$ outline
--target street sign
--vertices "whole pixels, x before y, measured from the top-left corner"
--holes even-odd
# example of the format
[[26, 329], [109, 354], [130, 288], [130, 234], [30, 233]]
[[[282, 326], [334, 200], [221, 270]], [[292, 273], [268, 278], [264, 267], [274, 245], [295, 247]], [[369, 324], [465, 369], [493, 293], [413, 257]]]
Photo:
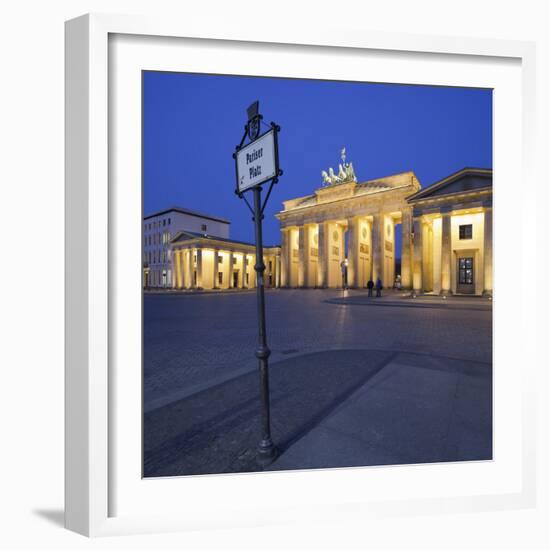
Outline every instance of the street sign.
[[277, 152], [277, 140], [276, 129], [272, 129], [262, 135], [236, 152], [237, 179], [238, 191], [240, 193], [273, 179], [279, 175]]
[[[264, 290], [264, 276], [265, 266], [263, 252], [262, 221], [264, 217], [263, 213], [272, 189], [282, 172], [279, 167], [277, 134], [281, 128], [272, 121], [268, 131], [258, 137], [263, 118], [259, 111], [259, 102], [255, 101], [247, 110], [248, 119], [243, 136], [233, 155], [236, 165], [237, 186], [235, 192], [246, 204], [252, 213], [255, 230], [256, 259], [255, 263], [258, 316], [258, 346], [255, 354], [258, 360], [260, 379], [260, 388], [261, 438], [257, 450], [257, 460], [263, 467], [269, 464], [278, 456], [278, 451], [271, 438], [270, 402], [268, 359], [271, 353], [267, 343], [267, 335]], [[268, 191], [262, 205], [262, 184], [270, 182]], [[248, 190], [252, 191], [254, 208], [251, 207], [244, 192]], [[247, 137], [251, 141], [244, 146]]]

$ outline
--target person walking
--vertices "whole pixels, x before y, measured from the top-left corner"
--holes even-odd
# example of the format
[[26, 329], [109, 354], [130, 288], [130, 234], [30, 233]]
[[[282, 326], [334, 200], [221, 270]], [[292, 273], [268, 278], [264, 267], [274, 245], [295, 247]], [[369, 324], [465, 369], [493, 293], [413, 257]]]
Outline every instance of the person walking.
[[378, 276], [376, 284], [376, 297], [381, 297], [382, 283], [381, 279]]
[[372, 279], [369, 279], [368, 283], [367, 281], [368, 297], [372, 297], [373, 295], [374, 281], [373, 283]]

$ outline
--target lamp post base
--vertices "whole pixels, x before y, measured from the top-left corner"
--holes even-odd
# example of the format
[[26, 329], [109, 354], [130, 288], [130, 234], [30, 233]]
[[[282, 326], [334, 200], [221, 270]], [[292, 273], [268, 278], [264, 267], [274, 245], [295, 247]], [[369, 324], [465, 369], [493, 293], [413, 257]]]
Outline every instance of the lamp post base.
[[260, 466], [265, 467], [269, 465], [274, 462], [279, 455], [278, 449], [271, 440], [262, 440], [257, 448], [256, 457], [256, 461]]

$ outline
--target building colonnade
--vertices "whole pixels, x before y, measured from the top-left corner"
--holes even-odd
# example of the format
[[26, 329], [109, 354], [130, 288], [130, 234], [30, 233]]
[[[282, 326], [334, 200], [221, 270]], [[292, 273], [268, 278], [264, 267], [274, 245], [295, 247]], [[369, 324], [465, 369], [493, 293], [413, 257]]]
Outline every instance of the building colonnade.
[[[487, 204], [471, 209], [463, 209], [441, 208], [440, 212], [428, 215], [419, 215], [414, 218], [414, 227], [412, 236], [413, 246], [413, 289], [415, 293], [428, 292], [444, 295], [468, 293], [479, 295], [491, 295], [493, 290], [492, 225], [492, 205]], [[468, 279], [471, 272], [471, 282], [465, 283], [462, 279], [461, 268], [464, 264], [464, 276]]]
[[[172, 288], [177, 289], [226, 289], [237, 288], [241, 289], [252, 288], [256, 287], [256, 273], [254, 268], [256, 260], [256, 255], [247, 251], [236, 251], [226, 248], [210, 248], [199, 246], [195, 247], [191, 246], [172, 249], [172, 263], [174, 274]], [[264, 272], [264, 282], [266, 287], [278, 287], [280, 276], [280, 262], [278, 249], [264, 253], [264, 261], [266, 268]]]
[[[395, 278], [395, 226], [401, 222], [405, 227], [411, 227], [412, 208], [403, 212], [398, 212], [350, 217], [346, 219], [328, 219], [320, 222], [286, 226], [281, 229], [281, 286], [301, 288], [336, 288], [342, 286], [344, 273], [342, 263], [346, 266], [345, 273], [347, 286], [354, 288], [365, 288], [369, 279], [375, 281], [379, 276], [385, 287], [392, 286]], [[400, 255], [403, 260], [401, 271], [402, 284], [406, 287], [411, 288], [411, 238], [403, 238]]]
[[[343, 220], [332, 220], [282, 228], [281, 267], [281, 286], [295, 288], [340, 288], [343, 283], [342, 262], [346, 262], [346, 286], [350, 288], [365, 288], [370, 278], [375, 283], [379, 276], [385, 288], [394, 286], [396, 272], [395, 227], [401, 223], [400, 272], [400, 287], [420, 293], [429, 292], [444, 295], [460, 293], [459, 260], [466, 255], [473, 259], [472, 270], [476, 275], [472, 294], [490, 294], [492, 290], [492, 206], [486, 205], [473, 210], [445, 208], [432, 215], [414, 214], [412, 207], [397, 213], [356, 216]], [[461, 235], [461, 227], [472, 227], [466, 235]]]

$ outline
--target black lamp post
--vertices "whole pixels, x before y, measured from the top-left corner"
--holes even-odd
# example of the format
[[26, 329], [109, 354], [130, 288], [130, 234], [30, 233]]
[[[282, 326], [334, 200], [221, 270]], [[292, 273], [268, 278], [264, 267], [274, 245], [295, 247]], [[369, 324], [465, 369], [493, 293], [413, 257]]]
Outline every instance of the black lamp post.
[[[256, 263], [255, 261], [258, 326], [258, 347], [255, 354], [258, 360], [260, 389], [261, 427], [261, 437], [257, 450], [257, 460], [262, 465], [266, 465], [272, 462], [277, 456], [277, 449], [273, 442], [271, 434], [269, 379], [268, 359], [271, 352], [267, 344], [266, 316], [265, 312], [264, 279], [265, 265], [263, 255], [263, 242], [262, 227], [263, 213], [273, 186], [277, 181], [282, 172], [278, 165], [278, 157], [277, 134], [280, 129], [276, 124], [271, 123], [270, 130], [263, 135], [259, 135], [263, 117], [259, 114], [259, 102], [255, 101], [247, 110], [248, 119], [243, 136], [233, 155], [236, 161], [237, 185], [235, 193], [243, 199], [252, 213], [255, 229]], [[244, 173], [239, 173], [239, 153], [246, 154], [245, 149], [252, 152], [255, 143], [259, 143], [265, 137], [269, 138], [265, 147], [268, 151], [264, 152], [262, 148], [261, 154], [247, 154], [247, 167]], [[256, 176], [267, 168], [263, 162], [269, 156], [268, 152], [272, 155], [271, 163], [268, 167], [266, 176]], [[263, 204], [261, 195], [262, 189], [261, 185], [269, 182], [269, 188]], [[249, 203], [243, 193], [249, 190], [253, 192], [253, 208]], [[247, 136], [250, 142], [244, 146]]]

